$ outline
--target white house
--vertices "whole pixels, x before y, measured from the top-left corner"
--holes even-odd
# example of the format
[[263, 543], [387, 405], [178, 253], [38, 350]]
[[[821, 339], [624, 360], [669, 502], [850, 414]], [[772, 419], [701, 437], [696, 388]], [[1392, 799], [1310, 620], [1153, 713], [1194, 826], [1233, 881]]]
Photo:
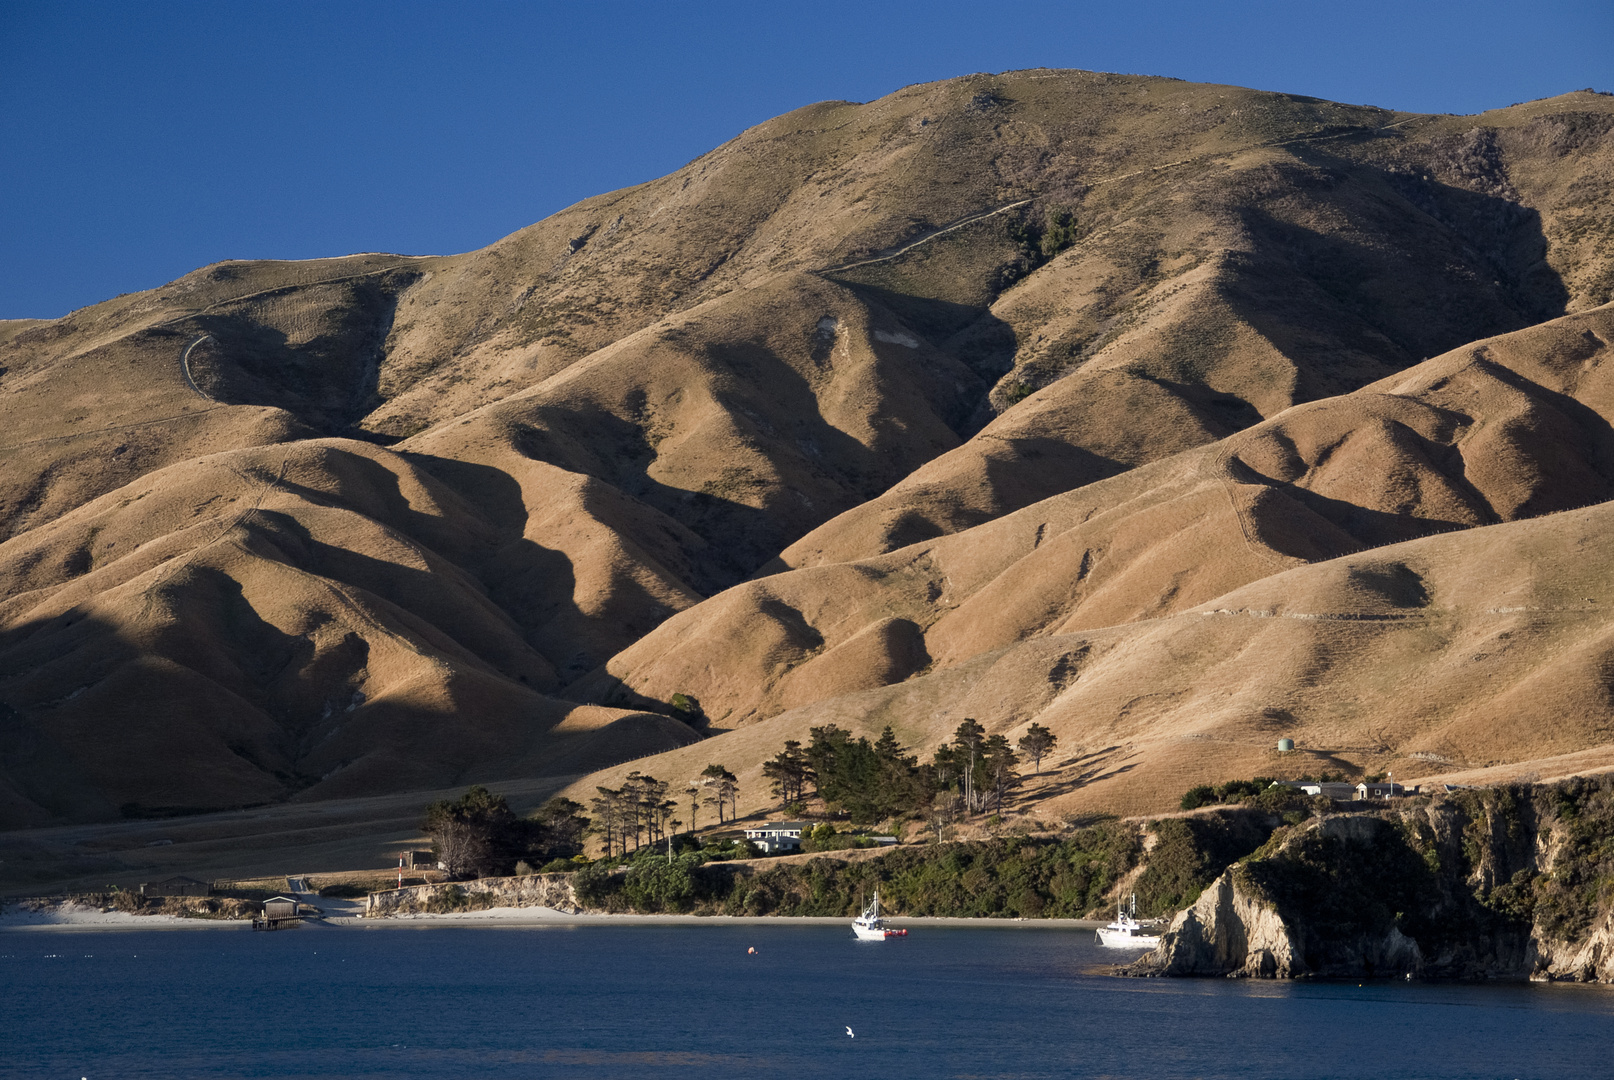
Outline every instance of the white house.
[[806, 824], [802, 822], [765, 823], [745, 830], [746, 838], [758, 846], [764, 853], [773, 854], [788, 851], [798, 851], [801, 846], [801, 840]]

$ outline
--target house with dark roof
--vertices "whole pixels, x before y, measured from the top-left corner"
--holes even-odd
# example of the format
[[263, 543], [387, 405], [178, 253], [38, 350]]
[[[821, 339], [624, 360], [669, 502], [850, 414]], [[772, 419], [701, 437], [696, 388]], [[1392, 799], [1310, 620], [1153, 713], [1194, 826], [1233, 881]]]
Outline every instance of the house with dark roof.
[[160, 881], [139, 884], [139, 892], [142, 897], [207, 897], [211, 891], [211, 883], [183, 876], [174, 876]]
[[1408, 795], [1407, 789], [1399, 784], [1389, 782], [1373, 783], [1362, 782], [1356, 785], [1356, 799], [1361, 800], [1369, 800], [1386, 799]]

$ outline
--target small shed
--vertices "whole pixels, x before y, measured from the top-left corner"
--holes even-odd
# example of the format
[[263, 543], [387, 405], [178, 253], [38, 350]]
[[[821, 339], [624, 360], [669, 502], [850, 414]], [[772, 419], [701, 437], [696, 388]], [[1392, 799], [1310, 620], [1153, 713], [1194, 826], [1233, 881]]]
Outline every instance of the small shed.
[[403, 868], [416, 869], [422, 868], [431, 869], [439, 868], [437, 856], [431, 850], [412, 850], [400, 852], [400, 863]]
[[286, 918], [297, 918], [300, 913], [300, 905], [297, 900], [282, 896], [277, 896], [264, 901], [263, 915], [266, 920], [276, 920]]
[[1401, 785], [1393, 783], [1368, 783], [1364, 782], [1356, 785], [1356, 799], [1361, 800], [1387, 799], [1407, 794], [1406, 789]]
[[183, 876], [174, 876], [157, 882], [143, 883], [138, 887], [141, 897], [207, 897], [211, 891], [210, 883]]
[[[262, 914], [253, 919], [252, 926], [254, 930], [274, 930], [298, 925], [302, 914], [300, 903], [295, 899], [283, 896], [277, 896], [264, 901]], [[317, 913], [317, 909], [311, 909], [312, 913]]]

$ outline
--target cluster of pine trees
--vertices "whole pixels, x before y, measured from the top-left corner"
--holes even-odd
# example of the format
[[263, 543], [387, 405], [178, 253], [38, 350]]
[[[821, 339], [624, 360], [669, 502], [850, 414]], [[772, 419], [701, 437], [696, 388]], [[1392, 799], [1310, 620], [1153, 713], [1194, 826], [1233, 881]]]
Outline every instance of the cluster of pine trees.
[[476, 784], [458, 800], [441, 800], [427, 806], [421, 828], [432, 837], [436, 855], [450, 877], [461, 878], [510, 874], [522, 864], [535, 866], [571, 858], [583, 852], [584, 835], [592, 823], [582, 812], [584, 806], [564, 797], [554, 797], [527, 818], [519, 818], [510, 810], [505, 797]]
[[[621, 788], [597, 787], [598, 796], [591, 801], [594, 818], [589, 832], [602, 842], [604, 857], [627, 854], [665, 841], [686, 822], [671, 818], [679, 805], [669, 783], [636, 771], [627, 775]], [[736, 777], [722, 765], [712, 764], [684, 787], [689, 803], [688, 831], [697, 829], [701, 806], [715, 807], [720, 824], [735, 817], [739, 786]]]
[[[1037, 766], [1058, 742], [1050, 730], [1035, 723], [1013, 747], [1002, 734], [989, 735], [974, 719], [965, 719], [927, 764], [905, 750], [888, 725], [874, 743], [831, 724], [811, 729], [807, 746], [791, 739], [762, 769], [772, 791], [787, 808], [816, 796], [834, 813], [843, 813], [855, 824], [871, 824], [910, 812], [932, 813], [940, 831], [957, 816], [1001, 811], [1020, 777], [1022, 754]], [[582, 854], [585, 836], [597, 838], [604, 858], [627, 855], [671, 840], [686, 823], [673, 817], [681, 803], [670, 783], [634, 770], [618, 788], [598, 787], [587, 817], [581, 804], [557, 796], [525, 820], [514, 816], [503, 797], [476, 785], [458, 800], [430, 804], [423, 823], [446, 870], [454, 878], [509, 873], [519, 866], [552, 863]], [[681, 793], [688, 798], [688, 833], [697, 830], [702, 807], [715, 809], [719, 825], [737, 819], [738, 779], [724, 765], [710, 763]]]
[[620, 788], [597, 787], [598, 795], [590, 804], [594, 817], [591, 830], [603, 843], [605, 856], [625, 853], [665, 838], [669, 827], [675, 829], [681, 824], [670, 817], [677, 807], [677, 799], [669, 798], [669, 783], [635, 771], [627, 776]]
[[806, 802], [809, 789], [833, 811], [844, 812], [854, 823], [869, 824], [908, 812], [930, 810], [947, 822], [957, 813], [972, 814], [1001, 811], [1011, 790], [1020, 783], [1021, 754], [1032, 759], [1040, 772], [1040, 760], [1057, 745], [1057, 738], [1045, 727], [1034, 723], [1014, 746], [1001, 734], [988, 735], [979, 723], [967, 717], [927, 765], [905, 751], [888, 725], [873, 744], [832, 724], [810, 729], [810, 741], [805, 747], [797, 740], [786, 741], [781, 751], [762, 767], [773, 793], [785, 807]]

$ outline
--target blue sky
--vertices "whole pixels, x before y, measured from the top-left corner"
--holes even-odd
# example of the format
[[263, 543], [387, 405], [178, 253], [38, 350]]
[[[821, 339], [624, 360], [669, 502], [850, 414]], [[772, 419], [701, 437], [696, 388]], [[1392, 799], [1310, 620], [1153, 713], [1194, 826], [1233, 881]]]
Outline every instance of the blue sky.
[[1179, 76], [1417, 111], [1469, 113], [1580, 88], [1614, 89], [1614, 4], [1608, 0], [1333, 2], [998, 2], [852, 3], [361, 3], [85, 3], [0, 0], [0, 317], [53, 317], [116, 294], [152, 287], [222, 258], [302, 258], [374, 250], [439, 254], [477, 248], [586, 196], [667, 173], [754, 123], [817, 99], [871, 100], [907, 84], [977, 72], [1046, 66]]

